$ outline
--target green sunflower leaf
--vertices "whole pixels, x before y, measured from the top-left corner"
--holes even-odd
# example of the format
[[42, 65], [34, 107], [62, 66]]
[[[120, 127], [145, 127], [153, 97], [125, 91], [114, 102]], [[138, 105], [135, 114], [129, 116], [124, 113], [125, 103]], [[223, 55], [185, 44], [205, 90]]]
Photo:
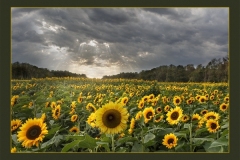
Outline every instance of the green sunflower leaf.
[[141, 143], [135, 142], [132, 148], [131, 152], [143, 152], [144, 151], [144, 147]]
[[66, 152], [80, 143], [81, 140], [74, 140], [76, 141], [72, 141], [72, 142], [67, 144], [62, 148], [61, 152]]
[[155, 135], [151, 133], [148, 133], [144, 138], [144, 142], [143, 143], [145, 144], [149, 142], [149, 141], [154, 139], [155, 137]]

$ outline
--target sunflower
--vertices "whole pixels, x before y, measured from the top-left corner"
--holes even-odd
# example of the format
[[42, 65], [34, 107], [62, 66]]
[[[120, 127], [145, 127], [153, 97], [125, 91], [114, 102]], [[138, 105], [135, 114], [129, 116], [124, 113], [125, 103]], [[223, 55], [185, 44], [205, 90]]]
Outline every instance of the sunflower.
[[158, 107], [155, 109], [156, 113], [161, 113], [162, 111], [161, 107]]
[[86, 107], [87, 110], [91, 112], [95, 112], [96, 110], [96, 109], [92, 103], [88, 103], [88, 105]]
[[149, 98], [149, 96], [145, 96], [141, 99], [145, 102], [147, 102]]
[[55, 109], [57, 105], [56, 102], [51, 102], [51, 105], [50, 105], [53, 110]]
[[74, 122], [77, 120], [78, 116], [79, 115], [75, 114], [71, 116], [71, 121]]
[[126, 129], [128, 120], [129, 114], [126, 108], [123, 107], [123, 104], [119, 103], [117, 103], [109, 102], [109, 103], [104, 105], [103, 107], [98, 109], [95, 113], [96, 113], [96, 126], [99, 127], [102, 133], [113, 134], [119, 133]]
[[18, 141], [22, 142], [22, 146], [26, 147], [24, 148], [29, 148], [35, 145], [36, 146], [38, 147], [39, 145], [39, 141], [40, 143], [48, 132], [47, 128], [46, 123], [43, 122], [42, 119], [38, 119], [34, 118], [35, 119], [29, 119], [20, 127], [20, 131], [18, 131], [18, 136], [17, 134], [18, 140]]
[[133, 133], [133, 129], [131, 128], [129, 128], [128, 131], [129, 134], [132, 134]]
[[129, 97], [125, 97], [121, 99], [121, 103], [124, 105], [126, 105], [129, 99], [127, 98]]
[[151, 100], [152, 104], [151, 103], [152, 106], [156, 106], [157, 102], [157, 99], [155, 98]]
[[167, 115], [167, 119], [166, 119], [170, 125], [173, 125], [178, 123], [181, 119], [183, 111], [180, 107], [175, 107], [177, 108], [173, 108], [169, 111], [168, 112], [166, 115]]
[[147, 121], [150, 121], [154, 116], [155, 112], [153, 108], [151, 107], [147, 107], [149, 108], [145, 108], [143, 112], [144, 120], [145, 118], [144, 122], [147, 123], [149, 122]]
[[92, 127], [94, 127], [92, 128], [96, 127], [96, 122], [95, 124], [96, 118], [96, 114], [95, 113], [91, 113], [88, 118], [86, 122]]
[[164, 111], [167, 112], [169, 111], [170, 107], [171, 106], [167, 105], [164, 107]]
[[193, 103], [193, 100], [191, 99], [189, 99], [185, 102], [189, 105]]
[[214, 98], [214, 95], [211, 95], [210, 98], [210, 100], [214, 100], [215, 96]]
[[142, 116], [142, 111], [140, 111], [138, 112], [137, 113], [135, 117], [135, 120], [139, 120]]
[[75, 108], [71, 108], [70, 112], [68, 113], [71, 115], [75, 113]]
[[58, 119], [60, 116], [61, 108], [59, 104], [55, 109], [56, 110], [51, 111], [54, 113], [52, 113], [52, 117], [55, 119]]
[[175, 106], [179, 106], [180, 105], [182, 101], [180, 97], [178, 96], [174, 96], [173, 101], [173, 102]]
[[162, 119], [163, 121], [164, 115], [156, 115], [154, 118], [154, 122], [160, 122]]
[[204, 115], [204, 120], [206, 121], [210, 119], [213, 119], [217, 121], [217, 119], [218, 121], [220, 117], [218, 113], [212, 111], [207, 113]]
[[178, 139], [173, 133], [172, 133], [165, 135], [162, 143], [164, 145], [169, 149], [174, 148], [172, 147], [176, 147]]
[[218, 90], [214, 90], [213, 93], [216, 94], [218, 93]]
[[219, 108], [220, 108], [221, 111], [225, 112], [228, 108], [229, 104], [223, 103], [222, 103]]
[[220, 127], [218, 123], [218, 121], [211, 119], [209, 120], [207, 120], [206, 125], [206, 127], [210, 133], [215, 133]]
[[76, 108], [76, 104], [77, 106], [76, 101], [72, 101], [71, 105], [69, 106], [72, 108]]
[[227, 95], [224, 99], [225, 102], [229, 102], [229, 97]]
[[201, 116], [198, 114], [196, 113], [192, 115], [192, 121], [200, 121], [201, 120]]
[[167, 99], [165, 95], [163, 98], [162, 96], [162, 102], [165, 104], [167, 101]]
[[199, 100], [198, 98], [199, 103], [201, 103], [201, 104], [206, 102], [207, 99], [206, 96], [200, 96]]
[[45, 104], [45, 108], [48, 108], [50, 106], [50, 102], [46, 102]]
[[28, 108], [32, 108], [33, 106], [33, 102], [29, 102], [28, 107]]
[[83, 101], [82, 97], [79, 96], [78, 99], [78, 103], [81, 103]]
[[135, 119], [133, 118], [131, 119], [130, 128], [133, 129], [135, 128]]
[[20, 127], [22, 123], [20, 119], [15, 119], [17, 120], [12, 120], [11, 123], [11, 132], [15, 131], [16, 130]]
[[138, 108], [141, 109], [143, 108], [144, 104], [144, 100], [140, 100], [138, 104]]
[[11, 149], [11, 153], [16, 153], [17, 151], [16, 147], [14, 147]]
[[43, 123], [46, 119], [46, 115], [47, 114], [43, 113], [40, 118], [41, 120], [42, 118]]
[[186, 122], [190, 119], [188, 115], [183, 115], [181, 119], [181, 121], [185, 123]]
[[208, 113], [208, 110], [205, 109], [200, 112], [201, 115], [206, 115], [204, 114]]
[[68, 131], [75, 133], [78, 133], [79, 132], [79, 128], [75, 126], [73, 127]]

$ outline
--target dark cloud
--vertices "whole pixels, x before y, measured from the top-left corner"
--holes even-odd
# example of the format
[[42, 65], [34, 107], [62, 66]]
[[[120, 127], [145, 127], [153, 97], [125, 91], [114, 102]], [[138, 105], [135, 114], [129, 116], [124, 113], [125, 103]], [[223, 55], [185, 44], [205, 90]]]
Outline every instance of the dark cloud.
[[228, 8], [12, 8], [12, 61], [27, 62], [37, 66], [52, 69], [67, 69], [74, 72], [83, 72], [92, 76], [102, 77], [105, 74], [116, 74], [122, 71], [126, 72], [140, 71], [163, 65], [175, 64], [173, 65], [201, 64], [206, 65], [211, 59], [226, 56], [228, 51]]

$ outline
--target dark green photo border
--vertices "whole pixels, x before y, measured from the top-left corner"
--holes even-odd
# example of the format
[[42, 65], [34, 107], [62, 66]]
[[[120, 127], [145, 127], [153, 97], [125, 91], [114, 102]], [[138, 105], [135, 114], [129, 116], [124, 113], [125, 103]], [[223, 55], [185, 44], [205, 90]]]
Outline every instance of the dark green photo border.
[[[240, 119], [239, 121], [240, 106], [239, 102], [240, 98], [240, 52], [239, 48], [240, 30], [240, 1], [238, 0], [140, 0], [136, 1], [124, 0], [109, 0], [105, 1], [89, 0], [76, 0], [72, 1], [56, 0], [36, 0], [32, 1], [26, 0], [1, 0], [0, 3], [0, 138], [0, 159], [5, 160], [17, 160], [22, 159], [26, 160], [39, 159], [43, 160], [48, 159], [66, 160], [67, 159], [112, 159], [145, 159], [158, 159], [172, 160], [181, 159], [190, 160], [194, 159], [209, 160], [215, 159], [220, 160], [240, 159]], [[10, 154], [10, 133], [9, 135], [10, 128], [10, 105], [11, 91], [10, 92], [11, 67], [11, 7], [229, 7], [230, 22], [229, 29], [229, 45], [230, 67], [229, 65], [230, 77], [229, 81], [230, 87], [230, 149], [230, 153], [174, 153], [170, 154], [164, 153], [145, 153], [133, 154], [129, 153], [119, 154], [116, 153], [112, 154], [105, 153], [89, 154], [77, 153], [79, 154], [46, 153], [40, 154], [36, 153], [22, 154]]]

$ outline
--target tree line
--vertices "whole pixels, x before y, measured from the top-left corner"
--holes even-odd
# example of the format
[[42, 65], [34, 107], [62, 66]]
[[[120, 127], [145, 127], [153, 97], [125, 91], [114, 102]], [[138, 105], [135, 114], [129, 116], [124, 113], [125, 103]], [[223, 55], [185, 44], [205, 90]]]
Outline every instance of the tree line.
[[206, 66], [204, 66], [202, 64], [198, 64], [195, 68], [193, 64], [189, 64], [185, 66], [181, 65], [176, 66], [172, 64], [167, 66], [167, 65], [160, 66], [152, 69], [150, 70], [143, 70], [139, 73], [135, 72], [128, 72], [126, 73], [122, 72], [116, 75], [107, 76], [103, 76], [103, 79], [121, 78], [128, 79], [135, 79], [152, 80], [156, 80], [160, 82], [227, 82], [228, 80], [228, 68], [229, 60], [228, 56], [225, 56], [225, 57], [217, 59], [215, 58], [210, 61]]
[[51, 71], [46, 68], [38, 68], [38, 67], [27, 63], [23, 63], [15, 62], [16, 63], [12, 63], [12, 79], [25, 79], [38, 78], [55, 77], [75, 77], [86, 78], [88, 77], [84, 74], [80, 74], [72, 73], [68, 71], [52, 70]]

